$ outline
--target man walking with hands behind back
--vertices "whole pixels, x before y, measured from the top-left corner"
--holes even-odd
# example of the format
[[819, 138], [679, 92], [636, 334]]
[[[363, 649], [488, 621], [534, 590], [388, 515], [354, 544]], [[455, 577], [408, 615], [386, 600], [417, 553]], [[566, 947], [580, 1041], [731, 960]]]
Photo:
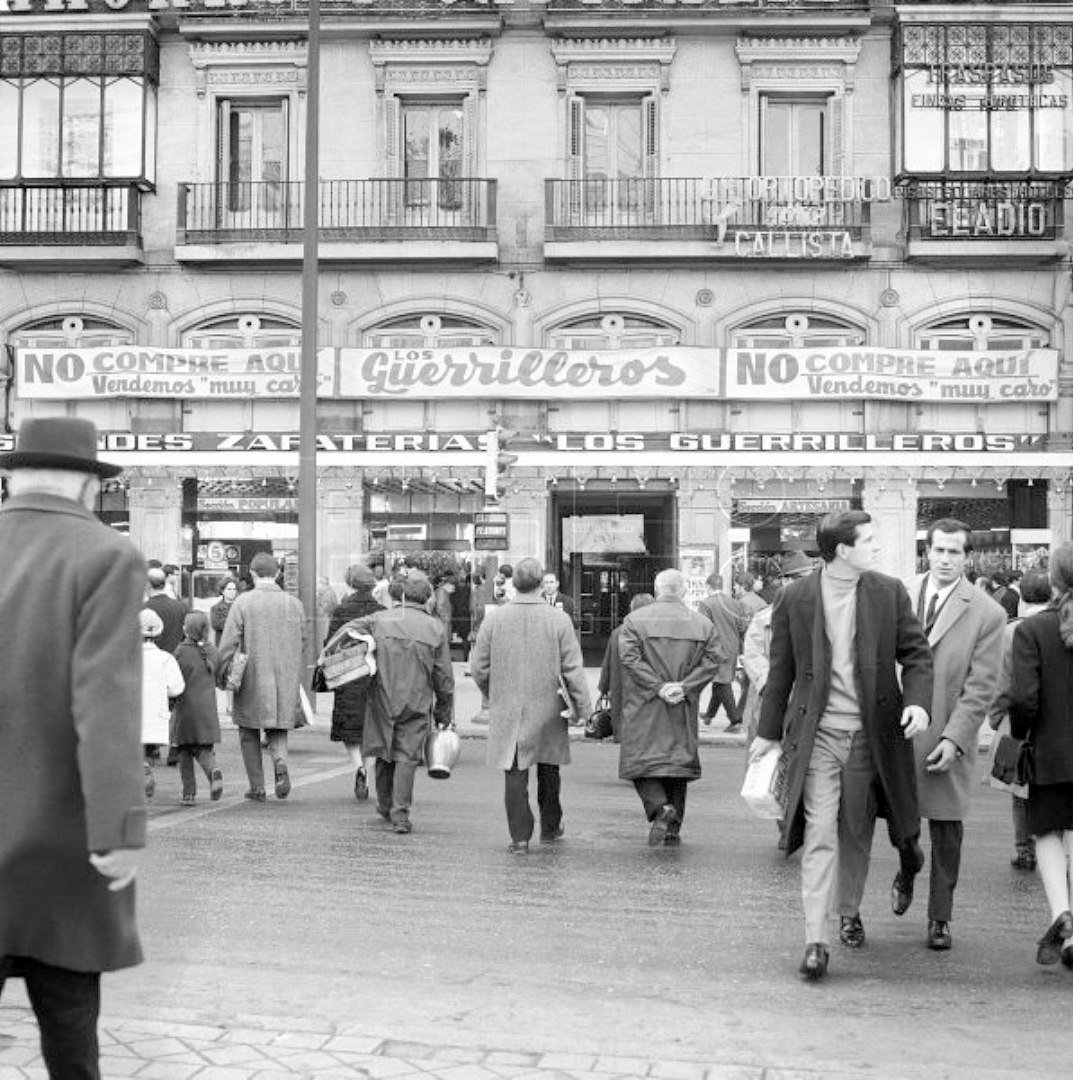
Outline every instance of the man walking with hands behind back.
[[568, 721], [563, 715], [565, 703], [559, 687], [564, 687], [578, 717], [590, 712], [590, 697], [584, 673], [581, 651], [570, 617], [561, 609], [549, 605], [539, 591], [544, 572], [536, 559], [526, 557], [513, 570], [514, 597], [482, 621], [471, 656], [471, 674], [488, 703], [490, 723], [487, 748], [487, 765], [505, 772], [505, 806], [512, 854], [527, 855], [535, 823], [529, 800], [529, 769], [536, 764], [541, 841], [554, 842], [563, 837], [560, 766], [570, 763]]
[[[917, 784], [921, 815], [928, 819], [931, 851], [927, 944], [934, 950], [950, 950], [952, 942], [949, 925], [959, 871], [964, 819], [974, 783], [978, 733], [998, 692], [1006, 614], [1002, 606], [964, 579], [965, 561], [971, 550], [969, 525], [955, 519], [939, 519], [927, 529], [928, 573], [912, 578], [906, 585], [933, 652], [935, 673], [931, 728], [915, 745]], [[897, 914], [900, 905], [896, 894], [892, 900]]]
[[769, 675], [750, 759], [758, 759], [781, 742], [786, 759], [786, 856], [802, 847], [801, 882], [807, 948], [799, 971], [813, 981], [826, 975], [829, 961], [830, 919], [836, 900], [841, 918], [840, 939], [848, 947], [860, 947], [866, 938], [858, 910], [864, 890], [879, 799], [884, 804], [891, 840], [900, 853], [901, 869], [896, 880], [911, 884], [923, 863], [918, 841], [920, 827], [911, 741], [927, 729], [932, 690], [932, 656], [899, 580], [873, 571], [878, 548], [870, 515], [860, 510], [825, 516], [816, 532], [823, 568], [787, 585], [773, 607]]
[[0, 550], [4, 555], [0, 600], [5, 617], [0, 626], [0, 991], [7, 977], [23, 978], [40, 1027], [42, 1052], [52, 1078], [96, 1080], [99, 1076], [100, 973], [136, 965], [142, 958], [135, 920], [134, 880], [146, 838], [141, 735], [141, 643], [138, 617], [145, 581], [145, 563], [129, 541], [93, 517], [101, 479], [122, 471], [97, 459], [96, 430], [90, 422], [70, 416], [25, 420], [16, 451], [0, 455], [0, 469], [9, 470], [9, 498], [0, 510]]

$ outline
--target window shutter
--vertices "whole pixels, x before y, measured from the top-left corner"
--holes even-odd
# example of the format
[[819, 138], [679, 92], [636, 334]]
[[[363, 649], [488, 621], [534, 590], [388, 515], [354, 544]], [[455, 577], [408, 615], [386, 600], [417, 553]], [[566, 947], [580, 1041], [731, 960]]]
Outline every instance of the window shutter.
[[583, 194], [584, 178], [584, 98], [572, 95], [568, 100], [567, 169], [568, 190], [567, 201], [567, 211], [570, 219], [574, 221], [579, 220], [584, 202]]
[[829, 100], [828, 111], [828, 120], [830, 127], [829, 147], [830, 161], [825, 171], [828, 175], [839, 176], [844, 175], [846, 163], [845, 156], [844, 113], [845, 99], [840, 96], [832, 96]]
[[478, 100], [475, 94], [469, 94], [464, 98], [463, 109], [463, 144], [464, 176], [468, 178], [475, 178], [479, 176], [479, 170], [477, 138], [477, 125], [476, 121]]
[[658, 103], [655, 96], [647, 96], [643, 102], [643, 134], [644, 176], [649, 179], [654, 179], [658, 174], [658, 155], [659, 151], [658, 130]]
[[385, 152], [385, 168], [387, 177], [398, 177], [402, 176], [400, 121], [400, 113], [399, 100], [392, 96], [385, 96], [384, 101], [384, 112], [385, 134], [384, 140]]

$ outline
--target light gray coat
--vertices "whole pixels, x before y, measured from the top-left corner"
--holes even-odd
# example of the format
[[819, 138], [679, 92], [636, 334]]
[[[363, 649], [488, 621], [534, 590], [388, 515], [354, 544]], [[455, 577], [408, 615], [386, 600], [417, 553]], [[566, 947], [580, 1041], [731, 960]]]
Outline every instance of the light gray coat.
[[232, 657], [240, 648], [250, 656], [241, 687], [235, 692], [232, 713], [234, 723], [241, 727], [264, 729], [292, 729], [304, 724], [299, 698], [305, 626], [304, 611], [298, 599], [286, 593], [272, 581], [261, 581], [251, 590], [241, 594], [231, 606], [220, 642], [216, 668], [217, 685], [223, 686]]
[[578, 716], [586, 717], [592, 708], [585, 676], [580, 646], [570, 618], [561, 609], [549, 606], [537, 593], [517, 593], [510, 602], [487, 614], [482, 621], [470, 659], [471, 671], [476, 684], [488, 700], [490, 725], [487, 747], [487, 762], [490, 767], [507, 770], [516, 762], [523, 769], [537, 763], [564, 765], [570, 762], [568, 722], [561, 714], [566, 705], [559, 693], [561, 678]]
[[[934, 662], [934, 682], [929, 729], [913, 740], [920, 816], [936, 820], [964, 820], [975, 783], [978, 733], [998, 692], [1002, 663], [1003, 634], [1007, 618], [1004, 608], [962, 577], [944, 603], [928, 636]], [[964, 752], [945, 773], [927, 773], [925, 760], [945, 735]], [[911, 578], [905, 583], [914, 610], [919, 610], [919, 599], [927, 574]]]

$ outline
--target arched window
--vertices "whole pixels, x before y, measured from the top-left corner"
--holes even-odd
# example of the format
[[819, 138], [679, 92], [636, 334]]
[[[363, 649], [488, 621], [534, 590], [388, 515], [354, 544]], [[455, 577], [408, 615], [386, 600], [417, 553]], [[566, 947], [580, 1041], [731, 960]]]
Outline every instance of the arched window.
[[182, 346], [189, 348], [296, 348], [301, 346], [301, 327], [295, 322], [275, 317], [250, 314], [226, 316], [211, 320], [192, 330], [186, 331], [182, 336]]
[[471, 320], [450, 315], [416, 314], [389, 320], [365, 331], [363, 343], [368, 348], [443, 348], [494, 345], [498, 343], [498, 334], [495, 330]]
[[623, 313], [610, 313], [572, 320], [548, 332], [548, 347], [563, 349], [592, 349], [651, 348], [681, 344], [681, 335], [678, 329], [649, 318]]
[[131, 331], [104, 320], [78, 315], [60, 315], [32, 322], [12, 333], [10, 343], [16, 347], [39, 348], [53, 347], [86, 348], [134, 344], [135, 336]]
[[786, 315], [778, 314], [755, 320], [731, 331], [729, 345], [733, 348], [784, 348], [861, 346], [866, 342], [866, 333], [861, 328], [838, 319], [806, 312], [794, 312]]
[[1013, 350], [1046, 347], [1048, 343], [1048, 334], [1042, 330], [1016, 319], [979, 314], [940, 320], [918, 332], [917, 347], [925, 349], [959, 351]]

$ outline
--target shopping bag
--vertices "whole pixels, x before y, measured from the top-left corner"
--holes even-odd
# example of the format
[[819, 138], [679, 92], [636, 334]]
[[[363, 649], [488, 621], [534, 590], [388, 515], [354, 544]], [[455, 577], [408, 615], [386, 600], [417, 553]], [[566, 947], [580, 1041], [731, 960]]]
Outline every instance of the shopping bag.
[[779, 746], [749, 763], [741, 791], [741, 796], [756, 816], [763, 819], [780, 819], [784, 816], [783, 805], [785, 778], [785, 764], [783, 752]]
[[225, 689], [231, 691], [237, 691], [241, 688], [249, 657], [246, 652], [239, 650], [232, 655], [229, 665], [225, 682]]

